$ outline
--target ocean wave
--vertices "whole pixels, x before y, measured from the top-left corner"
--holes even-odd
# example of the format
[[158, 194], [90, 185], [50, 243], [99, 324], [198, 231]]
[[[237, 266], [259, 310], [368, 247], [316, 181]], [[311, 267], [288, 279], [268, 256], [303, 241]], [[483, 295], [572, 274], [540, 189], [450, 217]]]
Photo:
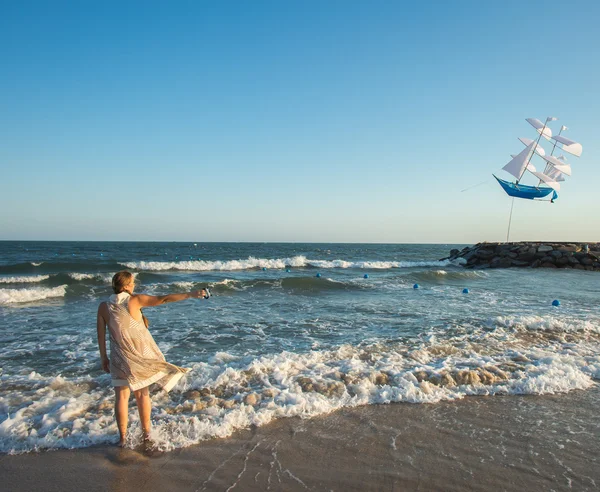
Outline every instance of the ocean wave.
[[[107, 273], [87, 273], [71, 272], [67, 274], [70, 278], [78, 282], [88, 280], [93, 280], [101, 282], [101, 283], [110, 285], [112, 281], [113, 274]], [[138, 274], [135, 272], [134, 277]]]
[[188, 290], [192, 290], [196, 284], [195, 282], [185, 281], [179, 281], [177, 282], [173, 282], [172, 285], [179, 288]]
[[474, 280], [485, 279], [489, 277], [489, 274], [483, 271], [477, 270], [446, 270], [441, 269], [437, 270], [430, 270], [415, 272], [410, 275], [416, 280], [436, 282], [445, 282], [453, 280]]
[[[317, 350], [304, 353], [284, 352], [256, 357], [217, 352], [205, 363], [185, 363], [193, 369], [169, 394], [159, 393], [153, 397], [154, 406], [152, 438], [163, 451], [188, 446], [213, 437], [227, 437], [238, 429], [254, 425], [260, 426], [279, 418], [297, 416], [305, 418], [328, 413], [344, 407], [395, 402], [428, 403], [460, 399], [466, 396], [562, 393], [591, 387], [600, 376], [600, 336], [595, 325], [586, 321], [531, 316], [527, 317], [499, 317], [488, 320], [486, 326], [466, 329], [459, 334], [444, 339], [434, 336], [421, 341], [353, 346], [346, 344], [330, 350]], [[113, 413], [113, 395], [107, 375], [91, 379], [48, 378], [32, 372], [30, 376], [1, 377], [0, 410], [14, 409], [0, 425], [0, 452], [20, 452], [47, 448], [82, 447], [113, 441], [117, 431]], [[139, 437], [139, 418], [132, 413], [133, 428], [127, 445], [137, 446]], [[556, 333], [570, 335], [566, 339], [557, 338]]]
[[16, 283], [38, 283], [49, 279], [50, 275], [33, 275], [31, 276], [24, 276], [4, 277], [0, 277], [0, 283], [5, 283], [9, 284]]
[[363, 282], [349, 281], [344, 281], [327, 278], [305, 277], [292, 277], [290, 278], [283, 278], [280, 282], [282, 288], [300, 292], [309, 292], [313, 291], [318, 292], [331, 290], [335, 291], [342, 290], [356, 290], [366, 288], [366, 286]]
[[195, 260], [172, 262], [139, 261], [121, 263], [128, 268], [138, 270], [157, 271], [178, 270], [197, 271], [246, 270], [262, 268], [273, 269], [311, 267], [328, 269], [332, 268], [381, 269], [405, 268], [422, 267], [440, 267], [453, 264], [450, 260], [436, 261], [357, 261], [308, 259], [303, 256], [296, 256], [291, 258], [273, 259], [265, 259], [250, 257], [246, 259], [222, 261], [213, 261]]
[[567, 318], [532, 316], [499, 316], [492, 319], [488, 322], [495, 327], [501, 327], [516, 332], [522, 332], [533, 333], [542, 332], [564, 334], [596, 334], [600, 335], [600, 323], [589, 319], [581, 320]]
[[240, 283], [240, 281], [235, 279], [227, 279], [227, 278], [216, 282], [212, 282], [209, 286], [214, 287], [225, 286], [223, 287], [231, 286], [235, 286], [235, 285]]
[[[37, 275], [32, 275], [10, 276], [0, 277], [0, 284], [38, 283], [49, 283], [50, 285], [58, 283], [70, 285], [78, 282], [110, 285], [114, 274], [112, 273], [104, 273], [60, 272], [60, 273]], [[134, 277], [138, 276], [138, 272], [133, 272]]]
[[175, 282], [174, 285], [182, 288], [197, 289], [209, 287], [213, 293], [225, 292], [235, 290], [239, 291], [260, 283], [260, 284], [264, 285], [266, 282], [272, 285], [278, 284], [277, 280], [270, 281], [266, 280], [248, 280], [246, 281], [234, 279], [227, 279], [211, 282]]
[[170, 287], [187, 290], [198, 290], [208, 286], [211, 290], [213, 294], [221, 294], [236, 291], [244, 291], [252, 289], [269, 288], [283, 289], [300, 293], [305, 292], [317, 292], [331, 290], [354, 290], [370, 287], [362, 281], [346, 280], [345, 281], [322, 277], [318, 278], [313, 276], [309, 277], [303, 277], [294, 277], [271, 279], [267, 278], [263, 279], [249, 279], [245, 280], [233, 279], [225, 279], [217, 282], [183, 281], [177, 281], [169, 283], [161, 283], [149, 284], [144, 287], [144, 290], [149, 293], [154, 294], [160, 291], [168, 291]]
[[96, 278], [96, 274], [84, 273], [78, 273], [74, 272], [76, 273], [68, 273], [68, 276], [77, 281], [87, 280]]
[[29, 274], [67, 274], [73, 272], [87, 273], [96, 272], [100, 273], [105, 272], [115, 272], [123, 268], [120, 264], [112, 261], [104, 262], [100, 262], [90, 259], [82, 261], [67, 261], [61, 260], [42, 262], [25, 262], [0, 265], [0, 274], [26, 275]]
[[23, 303], [37, 301], [57, 297], [64, 297], [66, 293], [66, 284], [52, 288], [46, 288], [40, 287], [24, 289], [0, 289], [0, 305], [5, 305], [17, 303]]
[[427, 267], [438, 267], [447, 266], [452, 264], [451, 260], [435, 261], [360, 261], [356, 262], [341, 260], [334, 260], [330, 261], [326, 260], [307, 260], [309, 266], [321, 268], [345, 268], [368, 269], [387, 269], [404, 268]]

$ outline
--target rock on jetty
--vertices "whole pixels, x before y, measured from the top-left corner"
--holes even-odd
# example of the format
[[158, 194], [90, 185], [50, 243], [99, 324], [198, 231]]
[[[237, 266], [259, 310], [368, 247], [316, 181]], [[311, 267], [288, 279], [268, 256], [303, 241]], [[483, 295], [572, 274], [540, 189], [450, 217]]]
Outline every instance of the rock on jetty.
[[482, 269], [487, 268], [527, 267], [536, 268], [568, 268], [584, 270], [595, 270], [600, 271], [600, 243], [570, 243], [534, 242], [490, 243], [484, 242], [471, 247], [466, 247], [462, 250], [452, 249], [449, 257], [443, 259], [456, 260], [460, 258], [466, 261], [465, 267]]

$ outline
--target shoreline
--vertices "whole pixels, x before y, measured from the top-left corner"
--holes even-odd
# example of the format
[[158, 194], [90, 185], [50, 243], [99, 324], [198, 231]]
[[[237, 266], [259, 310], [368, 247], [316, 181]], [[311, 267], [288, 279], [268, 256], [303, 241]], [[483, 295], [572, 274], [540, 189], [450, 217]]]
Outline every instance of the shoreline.
[[263, 427], [238, 431], [228, 438], [208, 440], [197, 445], [154, 455], [113, 447], [97, 447], [0, 456], [0, 474], [7, 490], [88, 491], [124, 491], [142, 487], [146, 491], [259, 490], [529, 490], [593, 490], [600, 482], [600, 443], [599, 386], [587, 390], [576, 390], [566, 394], [538, 396], [517, 396], [467, 397], [457, 401], [432, 404], [397, 403], [349, 408], [311, 419], [281, 418]]

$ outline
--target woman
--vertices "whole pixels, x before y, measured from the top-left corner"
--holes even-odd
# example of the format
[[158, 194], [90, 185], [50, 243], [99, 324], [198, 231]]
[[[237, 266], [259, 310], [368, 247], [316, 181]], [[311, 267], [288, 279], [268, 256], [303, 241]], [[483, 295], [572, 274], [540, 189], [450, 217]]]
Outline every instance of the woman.
[[[130, 272], [122, 271], [113, 276], [112, 285], [114, 293], [107, 302], [102, 302], [98, 308], [97, 323], [98, 340], [103, 370], [111, 374], [112, 384], [115, 388], [115, 414], [120, 435], [119, 446], [123, 446], [126, 438], [128, 419], [128, 403], [131, 389], [134, 392], [142, 426], [144, 440], [148, 441], [151, 428], [150, 420], [151, 404], [148, 388], [153, 383], [157, 383], [168, 392], [189, 369], [179, 367], [167, 362], [147, 328], [147, 321], [141, 312], [141, 308], [161, 305], [167, 303], [180, 301], [191, 298], [203, 298], [206, 294], [205, 290], [162, 296], [134, 295], [135, 281], [134, 277]], [[105, 338], [107, 326], [110, 337], [110, 361], [107, 355]]]

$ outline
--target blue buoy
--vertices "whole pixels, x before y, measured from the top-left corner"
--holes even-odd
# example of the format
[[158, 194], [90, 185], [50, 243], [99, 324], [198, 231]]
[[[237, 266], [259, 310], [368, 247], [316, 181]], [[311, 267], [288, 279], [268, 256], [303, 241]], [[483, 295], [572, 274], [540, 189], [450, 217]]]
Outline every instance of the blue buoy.
[[100, 253], [100, 256], [103, 256], [103, 253]]
[[262, 271], [266, 271], [266, 267], [264, 267], [263, 266]]
[[286, 273], [290, 273], [290, 269], [286, 269]]
[[369, 275], [368, 274], [364, 274], [363, 278], [368, 279], [369, 277]]
[[552, 306], [558, 307], [561, 304], [559, 300], [555, 299], [554, 301], [553, 299]]
[[316, 275], [317, 278], [320, 278], [321, 276], [320, 272], [319, 274], [318, 272]]
[[463, 294], [467, 294], [469, 293], [469, 289], [468, 288], [464, 288], [462, 291]]
[[413, 289], [419, 289], [419, 284], [414, 284], [413, 287]]

